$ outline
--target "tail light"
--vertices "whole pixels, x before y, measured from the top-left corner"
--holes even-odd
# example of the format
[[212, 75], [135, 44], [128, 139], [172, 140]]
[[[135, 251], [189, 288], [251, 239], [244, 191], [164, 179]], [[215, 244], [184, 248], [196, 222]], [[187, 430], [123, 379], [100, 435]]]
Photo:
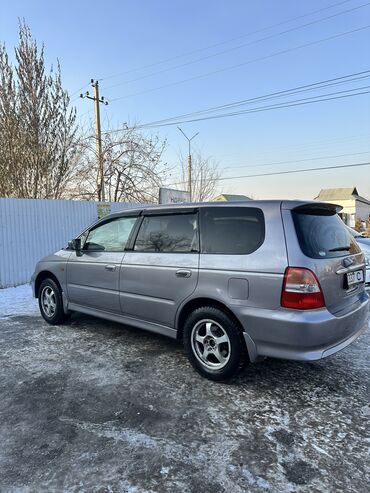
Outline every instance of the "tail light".
[[304, 310], [321, 308], [325, 306], [325, 303], [321, 287], [314, 273], [308, 269], [288, 267], [285, 272], [281, 300], [281, 306], [285, 308], [297, 309]]

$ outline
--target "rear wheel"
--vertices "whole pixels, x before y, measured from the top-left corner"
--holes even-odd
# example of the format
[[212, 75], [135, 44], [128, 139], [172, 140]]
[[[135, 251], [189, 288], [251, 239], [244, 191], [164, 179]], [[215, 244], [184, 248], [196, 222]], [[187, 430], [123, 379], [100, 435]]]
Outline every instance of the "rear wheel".
[[213, 307], [202, 307], [193, 311], [186, 320], [184, 327], [184, 345], [189, 361], [196, 370], [204, 376], [212, 380], [220, 381], [225, 380], [234, 376], [243, 368], [248, 361], [248, 357], [241, 329], [237, 323], [230, 317], [222, 311]]
[[48, 278], [43, 280], [39, 288], [38, 294], [39, 306], [41, 314], [45, 321], [52, 325], [57, 325], [63, 323], [67, 317], [63, 310], [62, 293], [60, 288], [56, 282], [52, 278]]

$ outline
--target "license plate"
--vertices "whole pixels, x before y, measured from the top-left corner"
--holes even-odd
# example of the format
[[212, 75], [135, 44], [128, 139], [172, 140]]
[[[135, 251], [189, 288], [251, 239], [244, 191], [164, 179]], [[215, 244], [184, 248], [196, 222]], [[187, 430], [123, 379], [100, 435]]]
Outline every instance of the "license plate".
[[359, 271], [350, 272], [346, 274], [347, 280], [347, 286], [350, 287], [363, 282], [364, 280], [364, 275], [363, 270], [357, 270]]

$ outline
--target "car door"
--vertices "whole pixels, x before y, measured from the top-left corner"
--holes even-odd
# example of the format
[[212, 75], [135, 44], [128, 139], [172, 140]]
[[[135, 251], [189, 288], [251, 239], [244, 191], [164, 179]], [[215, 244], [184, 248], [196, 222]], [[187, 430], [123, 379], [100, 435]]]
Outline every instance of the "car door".
[[177, 308], [182, 301], [192, 294], [196, 287], [198, 278], [199, 250], [198, 223], [197, 212], [194, 208], [188, 209], [182, 210], [174, 209], [160, 212], [154, 209], [144, 212], [135, 242], [131, 250], [126, 252], [121, 268], [120, 283], [120, 291], [121, 309], [124, 315], [171, 327], [173, 327]]
[[73, 252], [67, 265], [67, 292], [71, 310], [76, 305], [111, 312], [120, 312], [119, 287], [120, 266], [124, 255], [124, 249], [137, 218], [138, 215], [108, 219], [92, 228], [87, 234], [81, 252]]

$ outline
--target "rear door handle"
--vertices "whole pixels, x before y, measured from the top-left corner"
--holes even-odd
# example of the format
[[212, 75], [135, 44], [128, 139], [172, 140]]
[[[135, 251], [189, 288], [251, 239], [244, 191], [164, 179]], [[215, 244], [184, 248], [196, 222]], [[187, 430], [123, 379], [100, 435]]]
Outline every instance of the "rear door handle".
[[191, 275], [191, 270], [183, 269], [176, 271], [176, 276], [182, 278], [189, 278]]
[[105, 265], [105, 269], [109, 271], [114, 271], [116, 270], [116, 266], [114, 265]]

